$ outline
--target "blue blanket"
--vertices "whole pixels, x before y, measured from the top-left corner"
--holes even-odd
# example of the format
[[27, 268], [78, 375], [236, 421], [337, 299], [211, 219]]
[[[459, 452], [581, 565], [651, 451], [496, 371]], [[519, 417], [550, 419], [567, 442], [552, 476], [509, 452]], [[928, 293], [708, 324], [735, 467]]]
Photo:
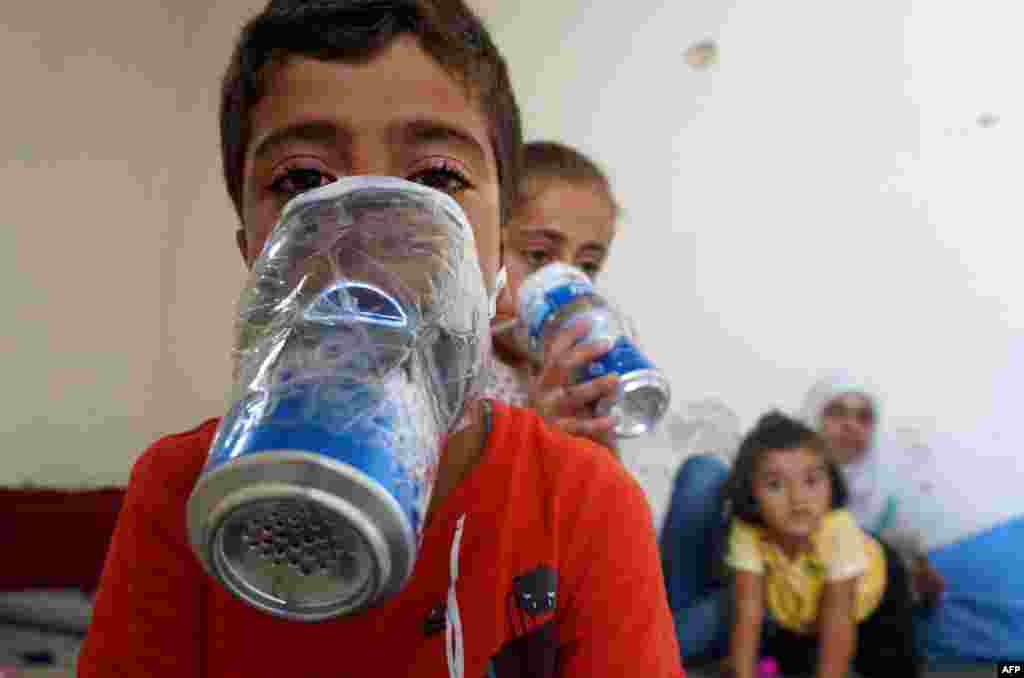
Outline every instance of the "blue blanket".
[[932, 550], [929, 555], [932, 562], [946, 579], [947, 588], [940, 605], [922, 624], [922, 640], [928, 655], [941, 658], [975, 658], [993, 660], [1024, 657], [1024, 515], [1000, 524], [988, 530]]

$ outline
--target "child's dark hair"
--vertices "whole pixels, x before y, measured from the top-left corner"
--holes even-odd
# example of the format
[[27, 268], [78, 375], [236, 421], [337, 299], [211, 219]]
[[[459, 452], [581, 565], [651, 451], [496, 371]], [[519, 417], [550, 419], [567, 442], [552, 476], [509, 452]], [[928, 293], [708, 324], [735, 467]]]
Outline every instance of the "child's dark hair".
[[496, 159], [503, 221], [508, 216], [517, 195], [521, 169], [522, 135], [520, 115], [504, 60], [481, 21], [462, 0], [271, 0], [262, 12], [244, 26], [222, 84], [220, 119], [222, 164], [228, 192], [241, 217], [244, 162], [251, 135], [250, 112], [264, 94], [268, 67], [295, 56], [363, 64], [403, 35], [414, 35], [421, 48], [469, 91], [489, 122], [489, 136]]
[[777, 411], [772, 411], [761, 417], [754, 428], [742, 441], [730, 475], [727, 481], [724, 497], [731, 516], [755, 525], [762, 525], [763, 522], [753, 490], [753, 479], [765, 452], [773, 450], [791, 450], [799, 448], [809, 449], [817, 452], [825, 458], [832, 486], [832, 509], [844, 507], [848, 501], [847, 487], [838, 468], [827, 456], [827, 445], [820, 435], [802, 423]]
[[[619, 215], [620, 209], [614, 198], [608, 177], [598, 164], [578, 150], [561, 143], [553, 141], [533, 141], [523, 146], [522, 165], [522, 179], [555, 179], [575, 183], [592, 184], [604, 192], [615, 215]], [[530, 197], [521, 191], [518, 196], [519, 202], [526, 202]]]

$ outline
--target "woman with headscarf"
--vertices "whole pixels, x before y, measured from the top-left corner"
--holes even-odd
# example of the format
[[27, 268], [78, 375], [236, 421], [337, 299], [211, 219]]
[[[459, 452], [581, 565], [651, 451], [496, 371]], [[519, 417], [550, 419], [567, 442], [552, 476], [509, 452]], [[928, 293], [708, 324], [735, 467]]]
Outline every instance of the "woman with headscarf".
[[880, 428], [882, 404], [878, 390], [865, 381], [845, 372], [837, 371], [823, 376], [809, 390], [802, 409], [802, 415], [808, 425], [820, 431], [829, 443], [832, 458], [844, 475], [849, 492], [849, 508], [864, 529], [876, 535], [895, 549], [905, 561], [915, 595], [931, 603], [944, 590], [943, 576], [929, 564], [920, 532], [908, 517], [906, 509], [908, 473], [902, 472], [907, 466], [906, 450], [900, 449]]

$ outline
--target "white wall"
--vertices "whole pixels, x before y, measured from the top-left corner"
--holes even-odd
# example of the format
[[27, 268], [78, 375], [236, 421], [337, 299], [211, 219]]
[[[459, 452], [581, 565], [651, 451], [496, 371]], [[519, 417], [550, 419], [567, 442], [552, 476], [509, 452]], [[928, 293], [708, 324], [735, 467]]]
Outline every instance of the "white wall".
[[187, 428], [220, 411], [230, 370], [231, 311], [244, 268], [233, 247], [234, 218], [219, 182], [216, 100], [219, 75], [227, 60], [233, 34], [249, 10], [238, 0], [232, 10], [206, 8], [207, 3], [144, 1], [101, 8], [95, 4], [62, 4], [58, 13], [46, 4], [18, 3], [6, 7], [0, 33], [0, 62], [4, 63], [3, 130], [0, 134], [0, 180], [4, 197], [0, 219], [0, 281], [8, 313], [0, 343], [0, 367], [6, 386], [0, 423], [0, 484], [28, 482], [65, 485], [125, 482], [133, 458], [158, 435]]
[[[890, 414], [918, 425], [967, 426], [984, 413], [991, 379], [1006, 359], [1009, 338], [1024, 329], [1024, 290], [1018, 274], [1024, 218], [1019, 189], [1024, 143], [1024, 89], [1016, 86], [1024, 60], [1024, 47], [1012, 32], [1024, 15], [1019, 4], [988, 0], [970, 4], [904, 0], [881, 3], [811, 3], [794, 0], [702, 3], [636, 0], [628, 3], [584, 2], [546, 3], [543, 12], [511, 11], [491, 19], [510, 60], [531, 137], [554, 137], [580, 145], [608, 166], [628, 214], [605, 283], [633, 312], [650, 351], [671, 375], [679, 401], [716, 397], [737, 410], [746, 425], [770, 406], [795, 407], [818, 370], [841, 366], [871, 375], [887, 391]], [[690, 69], [682, 57], [689, 44], [709, 38], [719, 42], [720, 64], [707, 72]], [[987, 112], [999, 117], [995, 127], [980, 127], [976, 119]]]
[[[649, 0], [624, 3], [563, 1], [486, 4], [486, 15], [510, 61], [530, 137], [553, 137], [579, 145], [607, 165], [628, 215], [605, 282], [636, 317], [646, 346], [673, 379], [677, 403], [718, 397], [749, 423], [766, 406], [794, 406], [817, 369], [837, 365], [867, 372], [886, 388], [892, 411], [906, 420], [954, 427], [973, 422], [991, 405], [991, 384], [1024, 322], [1024, 291], [1017, 274], [1023, 220], [1018, 188], [1024, 109], [1018, 73], [1024, 50], [1013, 31], [1023, 14], [1014, 3], [980, 0], [970, 5], [909, 0], [851, 5], [784, 0], [689, 3]], [[0, 29], [0, 59], [5, 65], [4, 130], [0, 135], [0, 179], [4, 188], [0, 274], [9, 313], [0, 360], [8, 387], [1, 427], [0, 485], [28, 480], [53, 484], [122, 482], [134, 457], [154, 438], [220, 414], [228, 384], [232, 312], [244, 271], [233, 245], [234, 216], [221, 184], [216, 125], [217, 85], [238, 26], [261, 2], [142, 1], [103, 13], [95, 5], [62, 7], [58, 27], [48, 5], [12, 4]], [[692, 71], [682, 60], [686, 47], [705, 37], [719, 41], [722, 62], [709, 72]], [[995, 127], [978, 127], [978, 115], [991, 112], [1000, 118]]]

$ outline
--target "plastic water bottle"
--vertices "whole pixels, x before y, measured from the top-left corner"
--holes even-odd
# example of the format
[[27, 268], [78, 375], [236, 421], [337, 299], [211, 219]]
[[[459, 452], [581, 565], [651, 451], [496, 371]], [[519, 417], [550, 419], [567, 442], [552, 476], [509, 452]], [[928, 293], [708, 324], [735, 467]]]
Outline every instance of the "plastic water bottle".
[[620, 437], [634, 437], [651, 432], [667, 411], [670, 399], [670, 387], [666, 376], [652, 364], [635, 343], [625, 321], [594, 289], [591, 279], [580, 269], [557, 261], [540, 269], [524, 280], [519, 290], [520, 319], [525, 325], [530, 352], [542, 361], [547, 339], [583, 318], [591, 324], [588, 334], [580, 342], [610, 341], [612, 349], [583, 367], [575, 381], [584, 382], [612, 373], [619, 374], [619, 387], [616, 393], [598, 403], [594, 409], [597, 416], [614, 415], [618, 421], [615, 433]]

